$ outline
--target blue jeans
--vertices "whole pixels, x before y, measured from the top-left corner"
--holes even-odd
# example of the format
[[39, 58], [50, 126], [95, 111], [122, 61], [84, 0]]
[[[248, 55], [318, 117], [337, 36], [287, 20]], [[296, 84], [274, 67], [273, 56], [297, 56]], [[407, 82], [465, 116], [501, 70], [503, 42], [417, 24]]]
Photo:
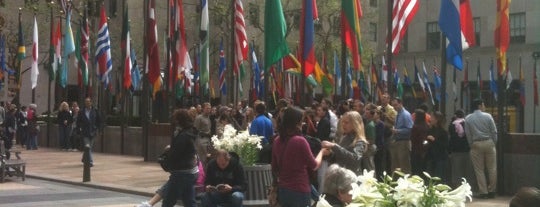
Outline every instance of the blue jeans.
[[225, 193], [213, 192], [206, 192], [202, 198], [202, 206], [205, 207], [217, 207], [218, 204], [227, 204], [227, 206], [234, 207], [241, 207], [243, 202], [244, 196], [245, 195], [241, 192]]
[[70, 149], [71, 147], [70, 139], [69, 139], [71, 127], [61, 124], [59, 124], [59, 145], [61, 149]]
[[162, 207], [173, 207], [176, 203], [179, 196], [183, 202], [183, 206], [188, 207], [196, 207], [195, 194], [195, 187], [196, 180], [198, 176], [198, 173], [178, 172], [172, 171], [169, 178], [167, 182], [168, 187], [167, 192], [163, 192], [163, 198]]
[[306, 193], [294, 191], [286, 189], [280, 187], [279, 189], [278, 187], [278, 201], [281, 206], [294, 207], [307, 207], [311, 206], [311, 193]]
[[27, 136], [26, 143], [26, 149], [29, 150], [31, 149], [36, 150], [37, 148], [37, 135], [34, 135], [30, 134]]

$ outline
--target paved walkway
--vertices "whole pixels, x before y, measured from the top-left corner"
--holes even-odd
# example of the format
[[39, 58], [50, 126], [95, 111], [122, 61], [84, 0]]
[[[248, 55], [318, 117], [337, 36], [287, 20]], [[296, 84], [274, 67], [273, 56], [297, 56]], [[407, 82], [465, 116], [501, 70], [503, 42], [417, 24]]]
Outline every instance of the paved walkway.
[[[99, 153], [93, 153], [94, 159], [94, 167], [91, 168], [91, 181], [82, 183], [83, 171], [83, 165], [81, 161], [82, 152], [68, 152], [55, 149], [41, 147], [39, 150], [22, 150], [21, 156], [27, 163], [27, 176], [30, 177], [93, 187], [146, 196], [150, 197], [168, 178], [168, 173], [164, 172], [156, 162], [144, 162], [142, 157], [128, 156]], [[500, 196], [495, 199], [483, 200], [476, 200], [466, 205], [472, 207], [507, 207], [510, 197], [506, 196]], [[20, 179], [12, 177], [8, 179]]]

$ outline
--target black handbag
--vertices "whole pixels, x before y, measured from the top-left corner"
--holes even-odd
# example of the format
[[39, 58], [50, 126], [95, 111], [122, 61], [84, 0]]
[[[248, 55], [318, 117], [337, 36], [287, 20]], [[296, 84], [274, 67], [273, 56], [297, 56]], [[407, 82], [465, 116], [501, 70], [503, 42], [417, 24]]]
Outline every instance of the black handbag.
[[171, 148], [166, 148], [162, 154], [158, 156], [157, 161], [160, 165], [164, 171], [169, 172], [171, 167], [170, 165], [169, 158], [169, 149]]

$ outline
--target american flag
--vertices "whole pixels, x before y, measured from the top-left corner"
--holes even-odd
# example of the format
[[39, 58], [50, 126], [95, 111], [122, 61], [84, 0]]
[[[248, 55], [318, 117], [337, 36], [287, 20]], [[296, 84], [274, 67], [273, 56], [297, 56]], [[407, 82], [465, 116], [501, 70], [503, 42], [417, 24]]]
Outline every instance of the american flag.
[[392, 36], [391, 49], [393, 54], [399, 53], [400, 45], [399, 43], [406, 33], [407, 28], [409, 23], [411, 22], [415, 15], [419, 7], [419, 3], [418, 0], [394, 0], [392, 14]]
[[112, 70], [112, 61], [110, 49], [110, 39], [108, 30], [107, 19], [104, 6], [102, 6], [101, 11], [98, 35], [96, 42], [96, 50], [95, 57], [97, 64], [97, 74], [100, 79], [107, 88], [109, 81], [109, 74]]

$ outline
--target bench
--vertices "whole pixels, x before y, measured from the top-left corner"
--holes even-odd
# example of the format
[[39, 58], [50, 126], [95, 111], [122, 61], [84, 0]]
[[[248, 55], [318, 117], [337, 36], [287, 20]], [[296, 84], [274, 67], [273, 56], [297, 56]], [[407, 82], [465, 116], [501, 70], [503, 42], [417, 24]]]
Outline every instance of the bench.
[[6, 176], [14, 176], [21, 177], [24, 182], [25, 179], [26, 163], [25, 161], [21, 159], [20, 154], [21, 152], [16, 150], [12, 151], [14, 152], [17, 159], [13, 159], [7, 160], [6, 161], [4, 152], [5, 152], [4, 142], [0, 140], [0, 183], [3, 183]]

